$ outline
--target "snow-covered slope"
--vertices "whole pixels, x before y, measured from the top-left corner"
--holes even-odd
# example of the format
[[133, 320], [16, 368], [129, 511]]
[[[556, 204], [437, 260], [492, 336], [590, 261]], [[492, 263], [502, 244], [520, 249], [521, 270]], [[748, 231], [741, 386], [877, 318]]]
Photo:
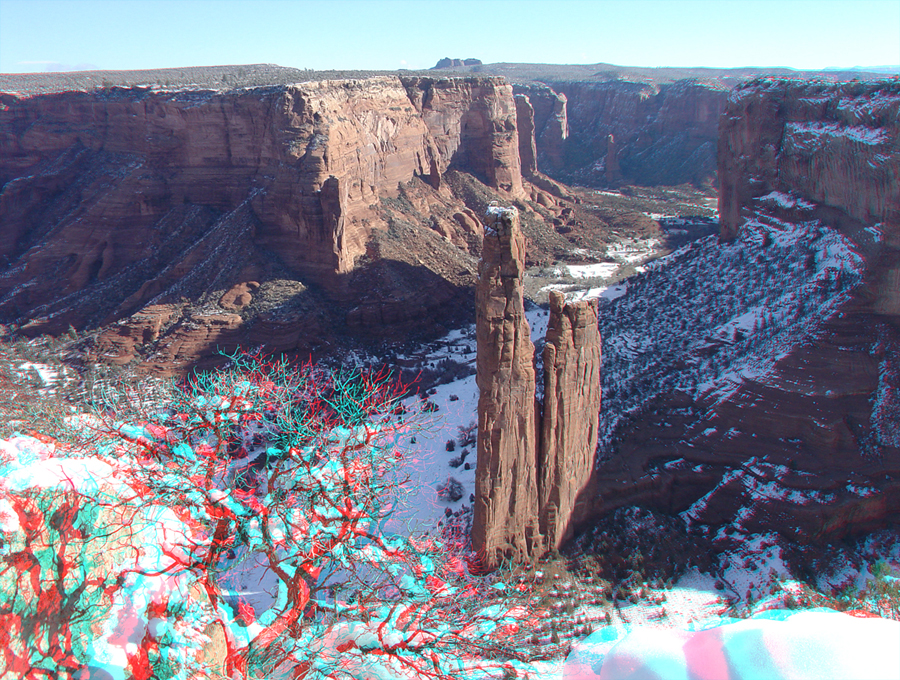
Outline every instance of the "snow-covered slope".
[[846, 238], [814, 221], [796, 224], [760, 216], [748, 221], [742, 237], [732, 243], [720, 243], [715, 236], [700, 240], [646, 266], [646, 271], [627, 281], [627, 295], [601, 303], [600, 328], [603, 341], [603, 406], [601, 411], [600, 452], [606, 453], [619, 425], [658, 395], [678, 390], [695, 399], [714, 403], [731, 395], [747, 377], [762, 381], [777, 360], [799, 344], [815, 336], [823, 321], [835, 312], [861, 278], [863, 263]]

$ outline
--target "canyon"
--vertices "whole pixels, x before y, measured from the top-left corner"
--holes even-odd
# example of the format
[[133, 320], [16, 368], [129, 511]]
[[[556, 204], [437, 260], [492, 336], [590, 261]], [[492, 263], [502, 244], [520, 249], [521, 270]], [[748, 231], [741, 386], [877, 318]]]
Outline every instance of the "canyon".
[[[0, 441], [4, 476], [0, 507], [0, 556], [7, 565], [10, 658], [22, 669], [61, 667], [52, 643], [92, 670], [114, 651], [126, 676], [160, 647], [194, 655], [209, 671], [240, 676], [238, 647], [258, 666], [242, 674], [304, 673], [323, 660], [359, 677], [394, 675], [373, 665], [397, 651], [421, 658], [423, 676], [466, 676], [462, 656], [494, 665], [483, 677], [550, 677], [555, 659], [563, 676], [618, 672], [602, 655], [630, 627], [640, 659], [649, 626], [719, 633], [729, 617], [770, 619], [814, 606], [844, 610], [843, 623], [898, 617], [900, 480], [900, 80], [842, 81], [681, 73], [635, 75], [597, 64], [579, 80], [447, 58], [438, 73], [296, 78], [286, 85], [267, 67], [247, 67], [248, 76], [273, 80], [235, 88], [230, 69], [210, 69], [221, 87], [152, 85], [93, 87], [37, 94], [0, 88], [0, 425], [16, 436]], [[325, 448], [284, 442], [313, 389], [286, 382], [282, 400], [242, 379], [196, 402], [197, 429], [174, 403], [219, 351], [240, 347], [309, 362], [304, 370], [354, 377], [382, 365], [416, 381], [381, 408], [362, 411], [353, 392], [353, 423], [334, 428], [341, 402], [324, 391]], [[337, 467], [335, 495], [351, 511], [374, 451], [399, 461], [397, 503], [378, 486], [371, 524], [324, 531], [330, 511], [314, 501], [283, 512], [284, 472], [308, 470], [289, 502], [307, 501]], [[779, 650], [850, 647], [828, 620], [819, 628], [801, 623], [802, 641], [775, 630]], [[306, 555], [328, 559], [322, 572], [251, 552], [291, 534]], [[60, 434], [97, 446], [91, 409], [111, 422], [117, 444], [88, 464]], [[252, 645], [294, 643], [301, 665], [273, 667]], [[181, 537], [201, 560], [181, 569], [120, 557], [182, 554]], [[228, 455], [213, 482], [208, 424], [222, 425]], [[309, 618], [282, 626], [285, 591], [311, 605]], [[399, 544], [418, 528], [429, 558], [405, 564]], [[322, 549], [325, 534], [360, 537], [364, 553]], [[879, 638], [866, 655], [892, 663], [896, 655]], [[336, 584], [361, 554], [360, 585]], [[272, 588], [262, 575], [277, 564], [289, 588]], [[383, 565], [386, 587], [360, 597]], [[44, 493], [52, 475], [73, 492]], [[85, 596], [95, 617], [88, 631], [81, 615]], [[657, 202], [643, 183], [677, 199]], [[599, 656], [584, 653], [593, 633]], [[362, 461], [348, 472], [348, 451]], [[198, 466], [173, 468], [180, 456]]]
[[[534, 111], [535, 169], [563, 183], [596, 187], [616, 187], [624, 184], [716, 186], [717, 124], [732, 88], [753, 78], [766, 77], [813, 79], [829, 82], [874, 78], [875, 74], [856, 71], [795, 71], [788, 69], [637, 68], [606, 64], [561, 66], [541, 64], [477, 64], [451, 63], [440, 69], [458, 74], [488, 74], [506, 77], [513, 85], [516, 96], [525, 98]], [[526, 176], [529, 168], [528, 153], [521, 155]]]
[[[478, 367], [484, 398], [479, 460], [506, 460], [507, 469], [529, 470], [520, 485], [508, 474], [497, 488], [482, 474], [473, 538], [493, 564], [512, 554], [540, 556], [610, 512], [636, 505], [678, 515], [697, 532], [782, 530], [794, 536], [831, 540], [891, 522], [898, 514], [898, 276], [898, 93], [895, 81], [839, 83], [762, 78], [743, 85], [726, 79], [666, 81], [519, 79], [514, 85], [499, 75], [436, 76], [432, 72], [227, 89], [106, 88], [41, 94], [0, 93], [0, 321], [9, 335], [84, 333], [92, 338], [85, 360], [137, 365], [149, 372], [174, 373], [202, 364], [220, 349], [262, 345], [272, 351], [339, 353], [360, 339], [430, 337], [478, 316], [487, 354]], [[550, 293], [551, 325], [538, 371], [524, 322], [523, 268], [552, 263], [592, 231], [581, 197], [554, 179], [595, 186], [684, 183], [719, 186], [720, 236], [690, 243], [628, 280], [623, 297], [573, 307]], [[491, 200], [517, 209], [519, 223], [500, 252], [497, 223], [480, 220]], [[598, 323], [604, 344], [599, 396], [569, 386], [592, 384], [600, 349], [584, 332]], [[479, 281], [491, 279], [501, 288], [484, 292]], [[601, 411], [596, 428], [584, 413]], [[535, 404], [536, 386], [543, 381], [542, 403]]]
[[687, 80], [661, 84], [621, 81], [593, 83], [577, 82], [553, 82], [515, 85], [514, 91], [528, 99], [535, 110], [536, 168], [562, 182], [592, 186], [617, 186], [622, 184], [663, 185], [693, 184], [697, 186], [712, 185], [715, 180], [717, 127], [730, 87], [718, 81], [701, 82]]

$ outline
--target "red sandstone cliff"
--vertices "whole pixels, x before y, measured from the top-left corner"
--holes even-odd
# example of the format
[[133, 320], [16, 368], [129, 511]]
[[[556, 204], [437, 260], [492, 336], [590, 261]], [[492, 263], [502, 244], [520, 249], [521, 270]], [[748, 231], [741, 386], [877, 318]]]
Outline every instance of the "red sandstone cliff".
[[[465, 245], [472, 236], [470, 223], [449, 216], [465, 214], [465, 206], [448, 191], [439, 192], [441, 175], [449, 169], [469, 171], [502, 196], [523, 196], [512, 90], [500, 77], [450, 79], [378, 77], [365, 80], [323, 81], [222, 92], [133, 89], [61, 93], [30, 97], [0, 94], [0, 277], [0, 314], [5, 322], [28, 324], [30, 332], [58, 332], [128, 319], [148, 305], [166, 305], [168, 322], [129, 320], [118, 336], [125, 345], [152, 336], [177, 343], [177, 334], [193, 337], [210, 352], [221, 341], [248, 341], [267, 336], [266, 323], [286, 327], [272, 331], [290, 345], [298, 338], [291, 319], [310, 295], [322, 295], [342, 305], [379, 289], [351, 290], [357, 265], [373, 255], [367, 245], [375, 232], [389, 228], [390, 217], [380, 203], [398, 196], [398, 186], [418, 177], [430, 182], [441, 209], [432, 222], [440, 237]], [[291, 302], [262, 310], [273, 279], [294, 281]], [[435, 270], [430, 283], [415, 275], [417, 289], [444, 303], [452, 293]], [[215, 302], [233, 287], [261, 282], [259, 292], [247, 290], [243, 304], [226, 310]], [[172, 308], [184, 299], [208, 299], [208, 310], [188, 318]], [[387, 290], [373, 305], [411, 305], [402, 294]], [[309, 331], [315, 336], [318, 321], [307, 314]]]
[[451, 166], [463, 168], [481, 178], [487, 185], [516, 197], [524, 196], [518, 152], [518, 139], [516, 125], [516, 107], [511, 86], [502, 78], [436, 78], [410, 77], [401, 79], [409, 97], [425, 124], [437, 151], [438, 170], [442, 171]]
[[[720, 209], [723, 237], [734, 237], [748, 215], [759, 206], [752, 200], [773, 191], [791, 192], [818, 205], [834, 207], [857, 221], [868, 224], [883, 222], [892, 225], [900, 224], [900, 157], [897, 153], [900, 107], [897, 84], [888, 82], [856, 82], [833, 84], [770, 79], [739, 87], [731, 95], [720, 125], [719, 151]], [[893, 240], [889, 229], [888, 240]]]
[[[532, 112], [529, 128], [534, 140], [536, 165], [541, 171], [553, 173], [562, 169], [565, 165], [564, 145], [569, 133], [566, 96], [555, 91], [547, 85], [514, 85], [514, 92], [526, 99]], [[529, 130], [520, 128], [520, 135], [527, 138]]]

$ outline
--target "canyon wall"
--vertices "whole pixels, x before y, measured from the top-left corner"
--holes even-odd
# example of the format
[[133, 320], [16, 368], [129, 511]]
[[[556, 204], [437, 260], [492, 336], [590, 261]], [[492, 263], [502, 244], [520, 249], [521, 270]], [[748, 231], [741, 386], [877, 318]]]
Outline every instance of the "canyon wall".
[[597, 327], [597, 300], [566, 304], [563, 294], [553, 292], [544, 353], [544, 402], [537, 402], [534, 348], [524, 310], [523, 284], [525, 245], [516, 208], [489, 208], [476, 296], [477, 382], [479, 389], [476, 483], [472, 543], [486, 569], [495, 569], [504, 559], [532, 561], [557, 548], [572, 534], [570, 520], [577, 498], [590, 478], [597, 441], [597, 415], [600, 405], [600, 339]]
[[[514, 85], [515, 92], [527, 97], [534, 111], [534, 129], [538, 170], [560, 181], [591, 186], [610, 186], [620, 182], [647, 185], [692, 183], [698, 186], [713, 183], [715, 177], [717, 125], [730, 87], [715, 81], [682, 80], [673, 83], [653, 84], [618, 80], [607, 82], [554, 82]], [[611, 159], [608, 154], [610, 134], [615, 141], [616, 157]]]
[[518, 150], [518, 138], [516, 124], [516, 107], [511, 87], [503, 78], [452, 78], [405, 77], [401, 79], [409, 97], [426, 126], [429, 137], [436, 149], [437, 168], [441, 172], [450, 167], [464, 169], [476, 175], [489, 186], [507, 193], [512, 197], [524, 196]]
[[[734, 238], [750, 213], [760, 207], [756, 199], [773, 191], [792, 193], [817, 206], [831, 206], [860, 223], [897, 225], [900, 220], [900, 160], [897, 144], [900, 114], [900, 101], [897, 84], [881, 81], [834, 84], [769, 79], [737, 87], [731, 95], [721, 122], [719, 144], [720, 212], [723, 237]], [[885, 232], [886, 242], [894, 242], [893, 229]]]
[[[443, 172], [458, 170], [473, 174], [501, 196], [523, 196], [512, 90], [501, 78], [377, 77], [364, 80], [322, 81], [220, 92], [113, 89], [23, 97], [0, 93], [0, 281], [0, 321], [26, 326], [31, 334], [107, 325], [139, 313], [142, 308], [213, 296], [217, 300], [234, 287], [261, 284], [274, 277], [298, 280], [343, 305], [360, 296], [349, 289], [351, 272], [372, 252], [366, 248], [373, 234], [391, 224], [382, 200], [397, 198], [399, 186], [419, 177], [438, 190]], [[225, 329], [236, 338], [245, 333], [260, 296], [247, 289], [243, 305], [226, 309], [216, 303], [188, 325]], [[432, 220], [440, 236], [466, 243], [468, 223], [449, 217], [466, 207], [445, 191], [439, 196], [448, 218]], [[138, 324], [121, 335], [156, 333]]]
[[[896, 493], [897, 483], [891, 479], [900, 465], [900, 406], [898, 399], [900, 340], [900, 83], [895, 81], [828, 83], [768, 79], [737, 88], [731, 96], [720, 126], [719, 156], [721, 235], [725, 241], [744, 237], [759, 224], [786, 222], [823, 225], [834, 229], [852, 245], [852, 254], [861, 260], [861, 281], [813, 344], [797, 348], [780, 362], [780, 371], [768, 401], [783, 413], [774, 421], [772, 434], [800, 438], [829, 460], [829, 468], [850, 475], [855, 467], [871, 469], [879, 478], [876, 487]], [[896, 498], [881, 498], [885, 514], [900, 509]]]
[[[576, 506], [575, 521], [584, 525], [620, 506], [639, 505], [682, 515], [689, 524], [727, 543], [741, 533], [776, 531], [803, 542], [833, 540], [898, 521], [900, 514], [900, 181], [900, 83], [893, 81], [830, 83], [764, 79], [736, 88], [722, 115], [718, 148], [721, 230], [720, 243], [694, 244], [630, 283], [628, 295], [659, 296], [667, 303], [654, 320], [675, 330], [646, 338], [652, 347], [647, 356], [625, 352], [623, 360], [641, 365], [641, 384], [616, 384], [620, 393], [611, 399], [624, 411], [614, 432], [604, 432], [597, 468]], [[643, 304], [625, 297], [600, 312], [606, 317]], [[604, 362], [604, 375], [622, 374], [622, 369]], [[671, 357], [656, 368], [656, 354]], [[760, 292], [741, 282], [759, 281]], [[624, 312], [617, 317], [620, 326], [629, 323]]]

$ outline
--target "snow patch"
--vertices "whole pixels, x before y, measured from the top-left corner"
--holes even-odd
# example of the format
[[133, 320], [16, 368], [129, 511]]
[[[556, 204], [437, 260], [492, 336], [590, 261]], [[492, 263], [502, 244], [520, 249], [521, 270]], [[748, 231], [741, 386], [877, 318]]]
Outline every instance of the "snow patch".
[[609, 278], [620, 268], [620, 263], [597, 263], [586, 265], [568, 265], [566, 268], [570, 276], [574, 278]]
[[801, 198], [797, 198], [785, 193], [776, 191], [773, 191], [768, 194], [759, 197], [755, 200], [766, 203], [773, 203], [783, 208], [789, 209], [796, 208], [804, 210], [809, 210], [814, 209], [815, 205]]
[[818, 141], [824, 138], [844, 137], [854, 142], [869, 145], [876, 145], [886, 143], [890, 140], [886, 130], [879, 128], [874, 128], [863, 126], [846, 126], [839, 123], [827, 123], [815, 121], [813, 122], [797, 122], [787, 123], [785, 127], [786, 134], [792, 137], [801, 144], [806, 141]]

